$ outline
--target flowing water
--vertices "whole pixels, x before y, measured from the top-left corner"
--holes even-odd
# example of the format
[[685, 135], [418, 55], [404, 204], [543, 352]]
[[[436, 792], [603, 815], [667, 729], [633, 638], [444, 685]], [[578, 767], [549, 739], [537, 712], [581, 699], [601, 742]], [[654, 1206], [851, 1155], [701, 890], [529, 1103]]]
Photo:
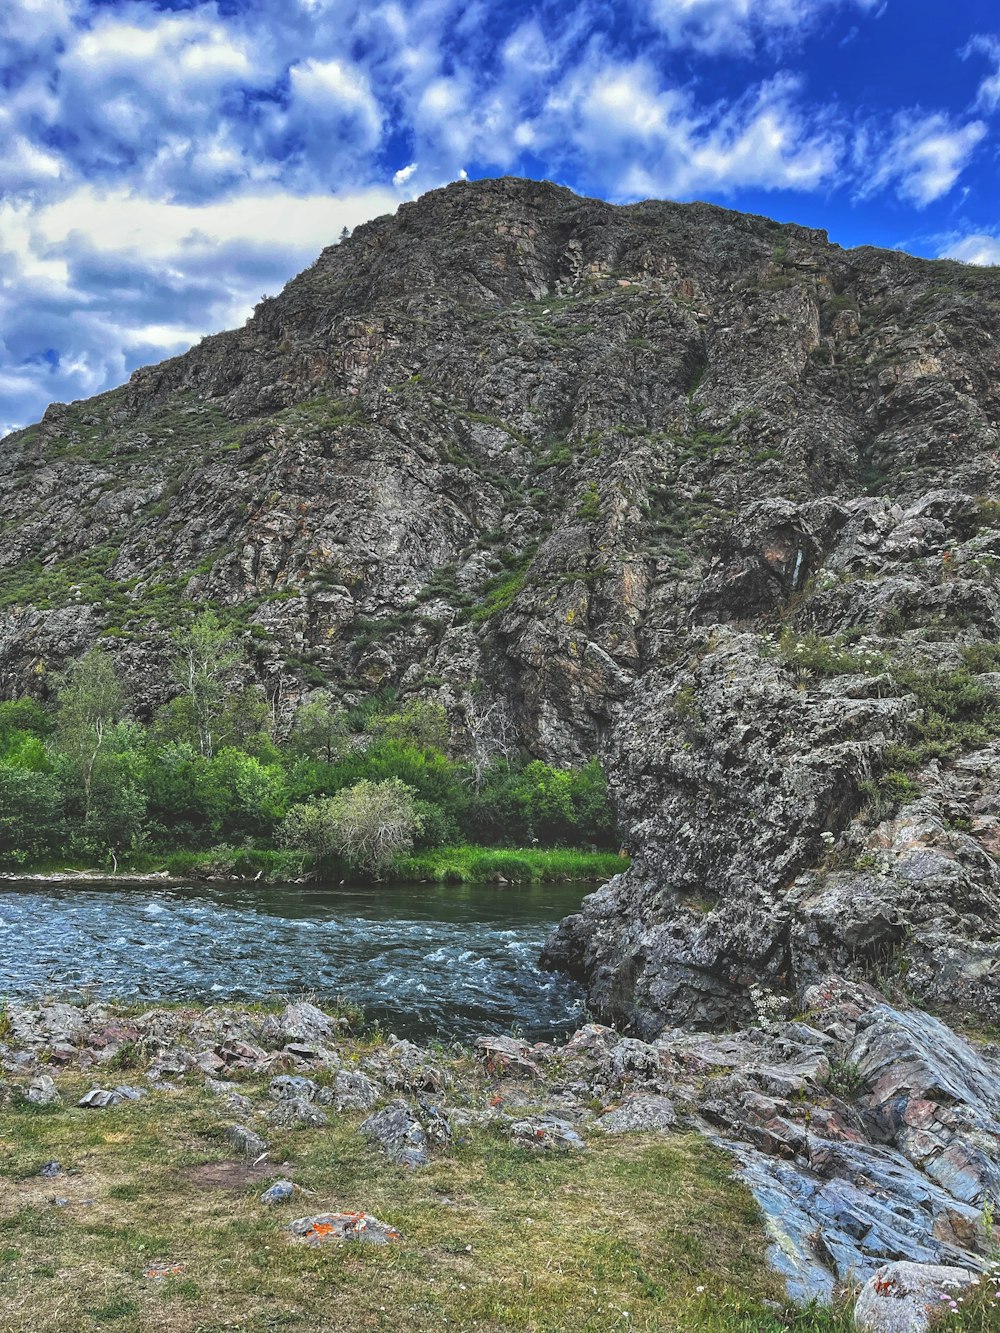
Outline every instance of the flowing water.
[[555, 922], [578, 907], [585, 886], [561, 884], [507, 890], [492, 886], [381, 885], [377, 886], [231, 885], [135, 886], [25, 883], [0, 884], [0, 996], [36, 1000], [39, 996], [162, 999], [218, 1002], [311, 995], [326, 1001], [351, 1001], [399, 1036], [467, 1038], [477, 1033], [517, 1031], [536, 1039], [571, 1030], [582, 1015], [582, 992], [569, 979], [539, 970], [536, 961], [543, 939]]

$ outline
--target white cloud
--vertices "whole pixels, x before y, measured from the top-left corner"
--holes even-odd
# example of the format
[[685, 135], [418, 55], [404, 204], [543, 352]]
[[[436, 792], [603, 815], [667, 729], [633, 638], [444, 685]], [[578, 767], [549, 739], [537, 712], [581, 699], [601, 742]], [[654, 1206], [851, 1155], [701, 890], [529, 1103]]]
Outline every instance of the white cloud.
[[707, 56], [727, 53], [750, 56], [760, 38], [798, 37], [813, 28], [825, 14], [837, 8], [873, 10], [881, 0], [650, 0], [650, 17], [672, 45], [691, 48]]
[[393, 176], [393, 183], [397, 188], [401, 188], [411, 179], [418, 169], [418, 163], [413, 162], [395, 172]]
[[211, 204], [189, 205], [131, 195], [127, 190], [105, 191], [86, 185], [61, 201], [38, 210], [33, 219], [33, 234], [45, 249], [58, 250], [80, 240], [89, 250], [139, 254], [147, 262], [162, 261], [194, 251], [210, 253], [214, 247], [240, 242], [273, 247], [312, 258], [325, 245], [330, 244], [345, 224], [349, 229], [381, 212], [394, 211], [399, 201], [389, 189], [374, 189], [347, 198], [328, 195], [297, 196], [279, 192], [239, 195]]
[[378, 146], [382, 136], [383, 114], [366, 77], [361, 71], [337, 59], [323, 60], [309, 59], [291, 67], [289, 72], [290, 98], [288, 108], [280, 119], [284, 133], [297, 133], [312, 160], [342, 153], [349, 147], [349, 156], [367, 158]]
[[760, 189], [814, 189], [834, 175], [843, 151], [842, 137], [835, 127], [821, 125], [795, 102], [800, 88], [795, 79], [783, 75], [756, 88], [736, 104], [697, 105], [690, 90], [662, 86], [653, 65], [643, 60], [615, 66], [596, 58], [563, 80], [531, 127], [534, 142], [563, 157], [564, 167], [583, 165], [605, 190], [625, 200], [662, 194], [685, 198], [714, 192], [724, 194], [748, 186]]
[[922, 208], [947, 194], [953, 187], [987, 132], [987, 126], [980, 120], [959, 124], [942, 113], [903, 112], [896, 116], [888, 132], [870, 128], [859, 136], [855, 148], [855, 161], [861, 183], [857, 197], [864, 198], [888, 186], [895, 186], [900, 197]]
[[952, 238], [939, 252], [939, 257], [959, 260], [970, 264], [985, 266], [1000, 265], [1000, 237], [986, 233], [980, 233]]
[[975, 55], [985, 56], [994, 66], [994, 70], [980, 82], [974, 108], [988, 112], [996, 111], [1000, 106], [1000, 36], [990, 35], [977, 35], [968, 44], [961, 54], [967, 59]]

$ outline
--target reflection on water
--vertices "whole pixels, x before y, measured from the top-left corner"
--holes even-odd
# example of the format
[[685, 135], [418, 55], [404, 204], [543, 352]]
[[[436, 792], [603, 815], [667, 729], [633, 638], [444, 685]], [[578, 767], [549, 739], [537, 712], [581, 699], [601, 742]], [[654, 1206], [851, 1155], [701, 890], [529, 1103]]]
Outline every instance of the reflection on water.
[[210, 1001], [312, 995], [324, 1000], [352, 1000], [399, 1035], [467, 1038], [481, 1031], [503, 1032], [516, 1026], [528, 1037], [543, 1037], [571, 1028], [582, 1012], [581, 991], [567, 979], [540, 971], [535, 961], [546, 933], [559, 918], [577, 909], [583, 890], [579, 885], [552, 885], [513, 890], [487, 886], [382, 885], [378, 886], [221, 885], [176, 887], [14, 884], [0, 885], [0, 994], [23, 999], [49, 994]]

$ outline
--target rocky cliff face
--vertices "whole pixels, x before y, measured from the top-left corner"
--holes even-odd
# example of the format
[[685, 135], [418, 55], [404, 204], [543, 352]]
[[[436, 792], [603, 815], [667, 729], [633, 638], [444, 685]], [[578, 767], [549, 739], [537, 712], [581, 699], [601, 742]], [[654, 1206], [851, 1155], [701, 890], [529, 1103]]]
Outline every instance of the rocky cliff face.
[[1000, 1023], [998, 824], [1000, 565], [1000, 274], [868, 249], [842, 252], [821, 233], [700, 205], [606, 205], [546, 184], [508, 180], [451, 185], [363, 227], [258, 309], [243, 330], [218, 336], [89, 402], [50, 408], [42, 422], [0, 443], [0, 691], [44, 693], [50, 671], [100, 637], [132, 677], [143, 708], [162, 702], [169, 631], [188, 602], [213, 600], [244, 634], [258, 676], [280, 713], [320, 683], [353, 700], [387, 684], [441, 698], [458, 725], [487, 689], [534, 753], [566, 762], [599, 750], [609, 770], [634, 864], [558, 930], [547, 958], [586, 977], [595, 1010], [651, 1034], [674, 1022], [708, 1026], [741, 1020], [766, 991], [798, 997], [827, 970], [892, 980], [924, 1001]]

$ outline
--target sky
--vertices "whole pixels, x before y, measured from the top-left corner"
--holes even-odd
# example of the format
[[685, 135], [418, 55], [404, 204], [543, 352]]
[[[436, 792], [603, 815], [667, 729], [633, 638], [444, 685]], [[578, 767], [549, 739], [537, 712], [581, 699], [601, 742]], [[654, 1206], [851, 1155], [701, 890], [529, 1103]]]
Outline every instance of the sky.
[[454, 179], [511, 174], [547, 179], [618, 203], [646, 198], [701, 199], [827, 230], [840, 245], [872, 244], [980, 263], [1000, 263], [1000, 5], [994, 0], [394, 0], [4, 0], [0, 4], [0, 434], [38, 419], [49, 402], [81, 399], [123, 382], [136, 367], [182, 351], [207, 333], [240, 325], [263, 294], [274, 294], [342, 231]]

